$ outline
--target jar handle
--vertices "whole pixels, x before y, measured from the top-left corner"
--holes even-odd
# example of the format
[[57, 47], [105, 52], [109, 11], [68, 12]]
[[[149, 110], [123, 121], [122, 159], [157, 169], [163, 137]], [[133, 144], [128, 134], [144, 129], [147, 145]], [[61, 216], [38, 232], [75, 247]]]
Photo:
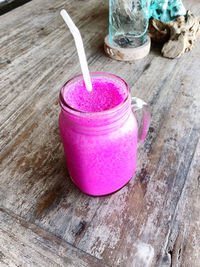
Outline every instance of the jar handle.
[[143, 111], [142, 112], [142, 116], [141, 121], [137, 124], [139, 124], [138, 129], [138, 143], [142, 143], [145, 139], [149, 129], [151, 118], [150, 108], [148, 104], [141, 99], [140, 98], [132, 97], [131, 102], [132, 110], [135, 112], [139, 110]]

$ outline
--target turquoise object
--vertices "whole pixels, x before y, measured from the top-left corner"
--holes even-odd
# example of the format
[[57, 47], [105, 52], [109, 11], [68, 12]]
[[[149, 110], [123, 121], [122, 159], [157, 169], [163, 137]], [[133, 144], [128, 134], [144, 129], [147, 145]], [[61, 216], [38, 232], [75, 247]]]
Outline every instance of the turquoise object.
[[186, 15], [186, 10], [181, 0], [152, 0], [151, 3], [150, 7], [150, 11], [149, 14], [151, 15], [149, 16], [162, 22], [169, 22], [175, 20], [178, 16], [185, 15]]

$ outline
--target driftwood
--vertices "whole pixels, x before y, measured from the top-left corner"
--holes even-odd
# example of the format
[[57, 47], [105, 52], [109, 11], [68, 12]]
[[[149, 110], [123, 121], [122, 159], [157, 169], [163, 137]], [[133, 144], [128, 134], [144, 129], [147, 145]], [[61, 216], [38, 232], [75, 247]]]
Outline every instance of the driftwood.
[[166, 23], [161, 22], [154, 19], [150, 20], [149, 30], [149, 34], [153, 41], [161, 43], [165, 43], [162, 49], [162, 53], [164, 57], [171, 58], [178, 58], [183, 54], [193, 49], [196, 42], [200, 34], [200, 18], [196, 16], [189, 11], [188, 10], [186, 16], [180, 16], [174, 21]]

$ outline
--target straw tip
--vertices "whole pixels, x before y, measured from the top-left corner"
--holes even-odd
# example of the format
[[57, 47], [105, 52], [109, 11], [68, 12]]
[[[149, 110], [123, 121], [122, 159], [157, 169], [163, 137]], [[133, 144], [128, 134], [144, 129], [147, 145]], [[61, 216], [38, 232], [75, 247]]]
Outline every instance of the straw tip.
[[66, 13], [66, 11], [67, 10], [63, 9], [60, 11], [60, 15], [62, 15]]
[[86, 89], [90, 92], [92, 91], [92, 84], [89, 84]]

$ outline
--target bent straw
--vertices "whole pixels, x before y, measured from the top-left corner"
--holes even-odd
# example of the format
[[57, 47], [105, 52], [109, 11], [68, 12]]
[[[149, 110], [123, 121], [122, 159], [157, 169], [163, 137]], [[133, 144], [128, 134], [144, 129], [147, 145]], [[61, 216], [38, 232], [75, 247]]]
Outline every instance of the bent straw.
[[79, 58], [81, 69], [83, 74], [83, 78], [85, 82], [86, 89], [89, 91], [92, 91], [92, 87], [91, 78], [89, 72], [87, 61], [84, 48], [83, 43], [81, 36], [81, 35], [78, 29], [65, 9], [62, 9], [60, 13], [65, 22], [69, 28], [74, 38]]

